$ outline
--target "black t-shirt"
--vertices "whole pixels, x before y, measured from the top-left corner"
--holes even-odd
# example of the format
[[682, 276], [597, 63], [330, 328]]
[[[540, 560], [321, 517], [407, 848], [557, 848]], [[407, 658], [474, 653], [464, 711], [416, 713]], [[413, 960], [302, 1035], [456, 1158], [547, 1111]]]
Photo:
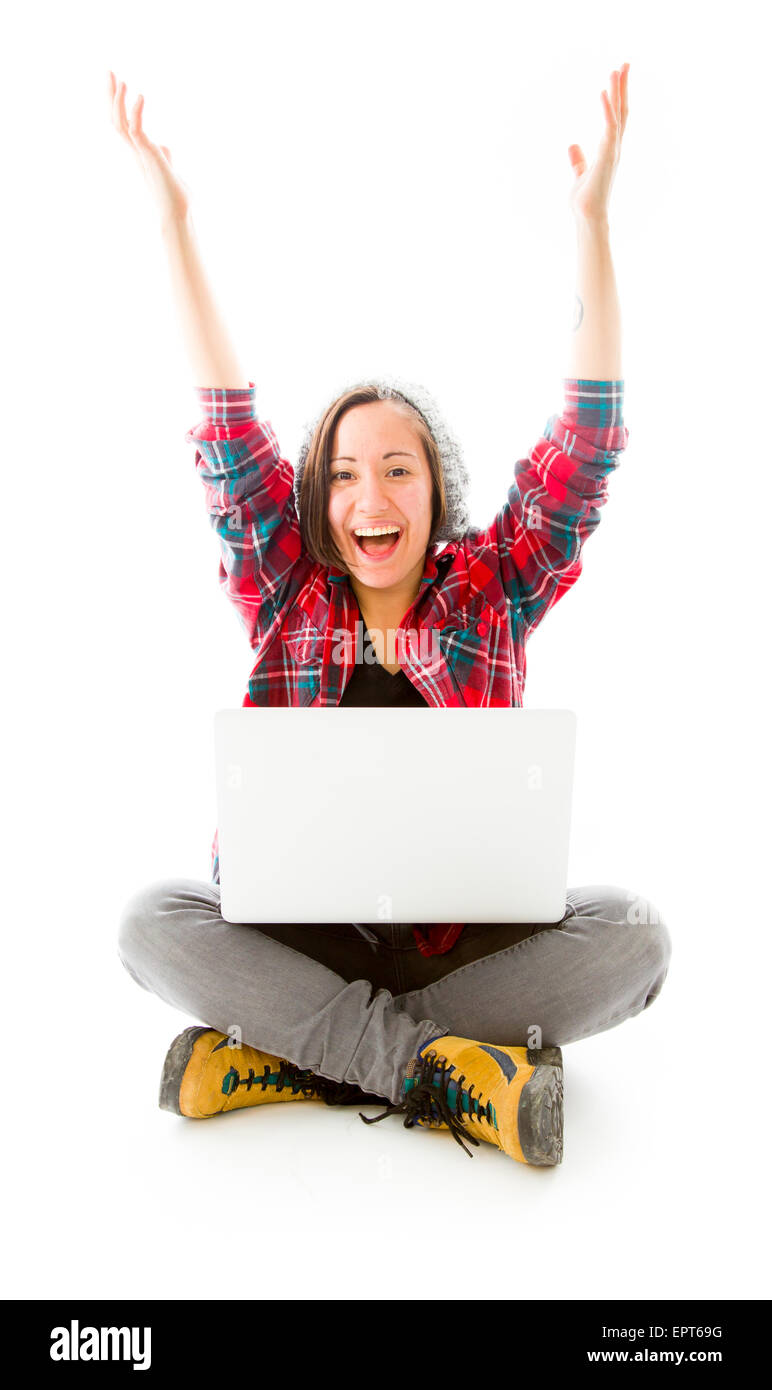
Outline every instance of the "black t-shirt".
[[340, 706], [371, 706], [386, 707], [404, 706], [427, 707], [428, 703], [415, 687], [402, 669], [394, 675], [379, 663], [360, 610], [359, 615], [363, 630], [362, 654], [364, 659], [356, 662], [353, 673], [340, 701]]

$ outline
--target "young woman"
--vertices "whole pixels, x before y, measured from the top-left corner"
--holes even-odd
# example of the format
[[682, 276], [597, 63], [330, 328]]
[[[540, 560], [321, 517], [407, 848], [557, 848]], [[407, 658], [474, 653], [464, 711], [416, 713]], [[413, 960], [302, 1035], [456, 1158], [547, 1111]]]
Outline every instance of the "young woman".
[[[486, 529], [469, 526], [465, 499], [468, 478], [457, 442], [424, 387], [391, 379], [350, 385], [310, 424], [295, 469], [281, 457], [271, 426], [255, 412], [255, 384], [242, 372], [217, 311], [198, 255], [187, 190], [173, 169], [169, 149], [151, 143], [143, 129], [141, 95], [126, 118], [125, 87], [110, 74], [111, 119], [138, 160], [155, 198], [203, 420], [187, 435], [221, 546], [220, 582], [240, 614], [256, 658], [245, 705], [522, 706], [527, 637], [580, 574], [582, 546], [599, 522], [609, 477], [625, 447], [619, 311], [610, 247], [607, 207], [628, 111], [626, 63], [603, 93], [604, 129], [596, 161], [589, 167], [579, 146], [570, 146], [578, 256], [577, 298], [564, 403], [526, 459], [518, 460], [505, 505]], [[649, 1006], [663, 986], [671, 953], [669, 934], [652, 903], [618, 887], [590, 886], [569, 890], [564, 916], [555, 924], [228, 924], [221, 917], [216, 836], [211, 881], [173, 880], [153, 884], [129, 901], [120, 925], [119, 956], [137, 983], [203, 1022], [176, 1037], [163, 1064], [160, 1105], [198, 1119], [265, 1102], [319, 1099], [332, 1103], [387, 1102], [384, 1114], [401, 1113], [405, 1126], [446, 1127], [460, 1144], [490, 1142], [519, 1162], [552, 1166], [562, 1157], [562, 1045], [613, 1027]]]

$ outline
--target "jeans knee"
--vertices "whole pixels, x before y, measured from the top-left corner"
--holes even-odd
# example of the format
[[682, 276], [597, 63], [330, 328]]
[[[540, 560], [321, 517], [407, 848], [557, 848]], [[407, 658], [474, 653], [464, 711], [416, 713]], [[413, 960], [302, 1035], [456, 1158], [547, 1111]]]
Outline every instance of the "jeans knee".
[[171, 885], [168, 880], [159, 880], [131, 895], [120, 916], [117, 943], [119, 958], [132, 976], [137, 980], [139, 963], [145, 956], [154, 936], [159, 930], [161, 909], [168, 899]]
[[672, 942], [668, 927], [656, 905], [648, 898], [620, 888], [607, 889], [602, 898], [603, 913], [610, 920], [635, 929], [630, 938], [630, 947], [635, 959], [637, 976], [645, 982], [646, 993], [644, 1007], [648, 1006], [659, 994], [667, 974], [672, 952]]
[[648, 990], [644, 1007], [648, 1007], [660, 993], [668, 972], [672, 951], [672, 943], [669, 930], [661, 915], [649, 900], [636, 900], [645, 905], [638, 926], [640, 944], [649, 981]]

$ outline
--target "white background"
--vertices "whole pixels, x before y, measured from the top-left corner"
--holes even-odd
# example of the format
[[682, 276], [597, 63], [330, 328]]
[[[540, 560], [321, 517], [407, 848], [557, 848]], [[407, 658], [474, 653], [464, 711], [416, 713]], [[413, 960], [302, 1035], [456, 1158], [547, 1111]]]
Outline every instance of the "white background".
[[[760, 4], [432, 3], [152, 4], [17, 7], [5, 20], [3, 229], [5, 742], [3, 1276], [5, 1297], [512, 1298], [769, 1297], [767, 1010], [769, 991], [767, 671], [769, 228], [764, 206], [769, 173]], [[217, 589], [217, 551], [184, 433], [199, 420], [153, 208], [137, 167], [108, 120], [107, 68], [145, 97], [145, 124], [189, 184], [205, 263], [263, 413], [292, 461], [305, 423], [342, 382], [377, 370], [423, 381], [442, 404], [473, 472], [472, 520], [486, 524], [502, 503], [514, 468], [561, 405], [573, 304], [575, 240], [568, 202], [571, 142], [593, 157], [602, 126], [601, 88], [630, 60], [630, 116], [610, 213], [623, 318], [627, 448], [580, 578], [530, 642], [526, 705], [574, 708], [580, 722], [570, 883], [617, 883], [653, 899], [670, 927], [674, 949], [669, 978], [655, 1006], [617, 1029], [566, 1048], [566, 1156], [559, 1170], [529, 1170], [484, 1145], [470, 1163], [448, 1136], [360, 1123], [355, 1110], [276, 1106], [197, 1126], [156, 1109], [157, 1082], [168, 1043], [190, 1020], [136, 987], [116, 958], [117, 919], [128, 896], [157, 877], [207, 876], [214, 815], [211, 714], [242, 702], [252, 656], [236, 616]]]

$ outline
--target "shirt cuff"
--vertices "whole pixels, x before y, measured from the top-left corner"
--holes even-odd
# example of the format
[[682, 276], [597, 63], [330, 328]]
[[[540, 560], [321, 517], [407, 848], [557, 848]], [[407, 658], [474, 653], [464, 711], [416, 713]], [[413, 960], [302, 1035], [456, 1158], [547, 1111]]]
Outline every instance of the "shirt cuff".
[[621, 425], [623, 421], [624, 395], [624, 379], [589, 379], [563, 378], [564, 407], [563, 416], [579, 426], [598, 428]]
[[251, 379], [247, 388], [221, 388], [193, 387], [202, 418], [200, 422], [195, 428], [188, 431], [185, 436], [186, 441], [215, 438], [214, 430], [256, 420], [255, 403], [256, 385]]

